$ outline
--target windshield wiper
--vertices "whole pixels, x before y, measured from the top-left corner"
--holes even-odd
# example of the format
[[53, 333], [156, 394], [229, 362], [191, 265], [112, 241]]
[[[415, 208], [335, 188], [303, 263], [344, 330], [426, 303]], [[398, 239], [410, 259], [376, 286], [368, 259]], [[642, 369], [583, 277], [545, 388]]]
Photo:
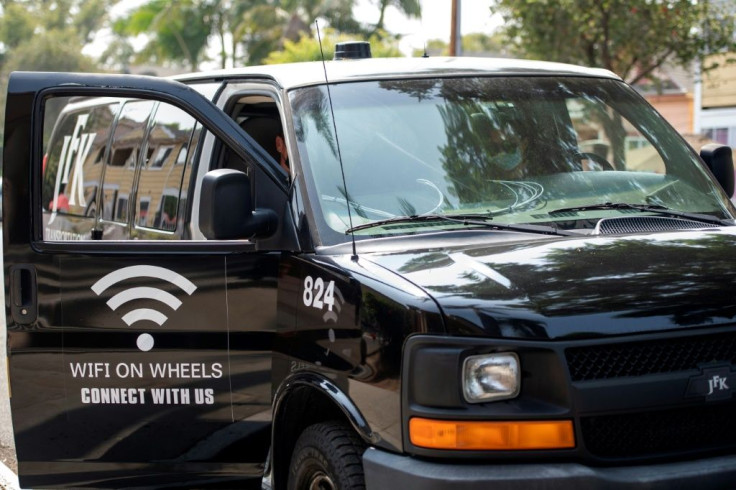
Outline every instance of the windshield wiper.
[[612, 203], [604, 203], [580, 206], [563, 208], [558, 209], [548, 212], [548, 215], [552, 215], [565, 212], [599, 210], [622, 209], [631, 209], [643, 212], [650, 212], [667, 216], [691, 219], [697, 221], [715, 224], [722, 226], [731, 226], [734, 224], [732, 220], [727, 220], [704, 214], [679, 211], [673, 210], [661, 205], [650, 205], [626, 203]]
[[486, 214], [478, 213], [476, 214], [463, 214], [449, 215], [435, 214], [404, 216], [399, 216], [355, 226], [345, 231], [346, 235], [357, 231], [386, 225], [396, 223], [409, 223], [431, 221], [447, 221], [466, 225], [490, 227], [503, 230], [566, 236], [569, 236], [573, 234], [552, 226], [523, 224], [507, 224], [491, 222], [494, 218]]

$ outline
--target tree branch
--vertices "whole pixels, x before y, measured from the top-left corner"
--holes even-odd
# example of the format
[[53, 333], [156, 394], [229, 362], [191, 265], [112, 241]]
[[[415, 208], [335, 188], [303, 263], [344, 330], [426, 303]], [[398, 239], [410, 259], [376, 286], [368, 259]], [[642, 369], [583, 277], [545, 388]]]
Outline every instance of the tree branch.
[[670, 56], [674, 53], [674, 49], [671, 48], [667, 51], [648, 66], [640, 70], [637, 76], [632, 79], [626, 82], [632, 85], [635, 84], [650, 74], [655, 70], [665, 63]]

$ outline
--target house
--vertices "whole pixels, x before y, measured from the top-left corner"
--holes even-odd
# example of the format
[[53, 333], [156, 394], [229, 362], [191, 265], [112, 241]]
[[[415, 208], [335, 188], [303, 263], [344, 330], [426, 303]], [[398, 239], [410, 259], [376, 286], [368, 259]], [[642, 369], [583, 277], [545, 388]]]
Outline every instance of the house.
[[642, 79], [634, 86], [645, 99], [657, 109], [680, 134], [689, 135], [695, 132], [695, 115], [694, 78], [691, 70], [667, 65], [660, 69], [651, 77]]
[[736, 62], [734, 53], [710, 56], [705, 63], [717, 63], [718, 67], [703, 74], [702, 79], [699, 84], [700, 94], [697, 93], [698, 87], [696, 87], [696, 98], [700, 98], [699, 111], [699, 116], [696, 120], [696, 131], [701, 133], [715, 141], [736, 148]]

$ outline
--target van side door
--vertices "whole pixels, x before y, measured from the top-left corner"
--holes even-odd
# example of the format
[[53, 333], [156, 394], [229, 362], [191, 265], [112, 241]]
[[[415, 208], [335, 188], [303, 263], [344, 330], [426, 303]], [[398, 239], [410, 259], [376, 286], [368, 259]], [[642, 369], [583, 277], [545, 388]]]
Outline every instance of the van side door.
[[[11, 403], [21, 486], [156, 486], [171, 482], [195, 482], [231, 478], [260, 478], [268, 446], [270, 384], [261, 382], [270, 367], [271, 340], [275, 326], [273, 321], [251, 322], [238, 339], [256, 361], [241, 363], [258, 371], [259, 385], [247, 386], [257, 423], [235, 417], [231, 379], [230, 364], [230, 289], [259, 292], [268, 299], [261, 304], [262, 317], [274, 318], [279, 253], [258, 253], [256, 242], [247, 240], [221, 242], [180, 240], [192, 209], [181, 193], [195, 186], [193, 166], [210, 164], [210, 155], [202, 150], [200, 130], [245, 161], [251, 161], [273, 202], [287, 206], [287, 190], [276, 170], [258, 163], [256, 147], [234, 121], [195, 90], [177, 82], [155, 78], [97, 75], [14, 73], [9, 80], [5, 135], [4, 256]], [[178, 113], [188, 118], [187, 124], [167, 124], [171, 117], [154, 115]]]

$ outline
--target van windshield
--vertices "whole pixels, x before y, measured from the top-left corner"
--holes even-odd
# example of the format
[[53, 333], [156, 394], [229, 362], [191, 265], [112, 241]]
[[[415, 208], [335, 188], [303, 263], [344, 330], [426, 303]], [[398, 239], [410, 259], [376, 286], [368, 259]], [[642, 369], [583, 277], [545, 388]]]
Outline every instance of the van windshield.
[[[730, 218], [734, 208], [689, 147], [659, 115], [624, 83], [613, 80], [576, 77], [526, 77], [477, 77], [375, 81], [331, 85], [331, 103], [325, 86], [303, 88], [291, 92], [295, 131], [303, 170], [314, 204], [322, 238], [329, 244], [345, 240], [345, 231], [357, 226], [356, 237], [418, 233], [461, 226], [458, 222], [439, 220], [396, 221], [377, 226], [360, 226], [399, 217], [438, 215], [447, 216], [480, 215], [500, 224], [547, 224], [562, 229], [594, 227], [597, 218], [638, 211], [633, 208], [597, 205], [608, 203], [637, 205]], [[580, 212], [563, 212], [570, 208], [581, 208]], [[344, 184], [340, 166], [340, 156], [344, 170]], [[334, 127], [329, 103], [334, 111]]]

